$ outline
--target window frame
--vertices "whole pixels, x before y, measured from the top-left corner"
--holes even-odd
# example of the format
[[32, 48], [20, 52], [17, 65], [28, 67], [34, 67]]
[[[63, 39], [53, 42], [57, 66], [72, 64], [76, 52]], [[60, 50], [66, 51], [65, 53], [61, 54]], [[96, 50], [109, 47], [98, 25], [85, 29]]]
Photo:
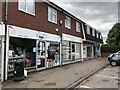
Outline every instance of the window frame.
[[92, 36], [96, 37], [95, 36], [95, 31], [96, 30], [92, 29]]
[[[65, 16], [65, 27], [69, 29], [71, 29], [71, 18], [67, 16]], [[67, 22], [68, 20], [69, 22], [69, 26], [66, 25], [68, 25]]]
[[[87, 26], [87, 34], [90, 35], [90, 28], [87, 24], [86, 28]], [[89, 33], [88, 31], [89, 29]]]
[[97, 36], [96, 34], [96, 37], [99, 38], [99, 34], [100, 33], [96, 32]]
[[[48, 6], [48, 21], [53, 23], [57, 24], [57, 10], [53, 9], [52, 7]], [[53, 16], [54, 18], [54, 14], [56, 17], [56, 21], [54, 21]], [[49, 14], [51, 14], [51, 16], [49, 18]]]
[[78, 22], [76, 22], [76, 32], [81, 32], [81, 30], [80, 23]]
[[[18, 10], [19, 10], [28, 14], [35, 16], [35, 0], [33, 0], [33, 13], [32, 13], [28, 11], [27, 10], [27, 4], [25, 6], [26, 10], [21, 9], [20, 6], [21, 2], [20, 4], [21, 0], [18, 0]], [[26, 1], [28, 0], [25, 0], [25, 3], [27, 3]]]

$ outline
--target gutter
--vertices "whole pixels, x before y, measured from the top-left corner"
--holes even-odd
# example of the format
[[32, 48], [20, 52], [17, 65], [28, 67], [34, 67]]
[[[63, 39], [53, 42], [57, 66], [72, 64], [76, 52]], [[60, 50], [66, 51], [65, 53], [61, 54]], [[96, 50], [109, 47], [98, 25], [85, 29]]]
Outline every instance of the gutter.
[[7, 44], [7, 26], [8, 14], [8, 0], [6, 0], [5, 3], [5, 35], [4, 48], [4, 64], [3, 68], [4, 66], [4, 71], [3, 76], [4, 74], [3, 79], [4, 82], [6, 79], [6, 58], [7, 60], [6, 55], [7, 57], [6, 52], [7, 48], [6, 50]]

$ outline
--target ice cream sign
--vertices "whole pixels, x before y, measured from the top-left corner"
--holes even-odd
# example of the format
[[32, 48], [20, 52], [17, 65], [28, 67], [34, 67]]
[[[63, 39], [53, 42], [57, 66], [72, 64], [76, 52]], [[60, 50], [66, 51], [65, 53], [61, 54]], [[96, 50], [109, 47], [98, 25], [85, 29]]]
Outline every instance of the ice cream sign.
[[43, 33], [39, 32], [36, 34], [36, 37], [42, 40], [45, 39], [45, 35]]

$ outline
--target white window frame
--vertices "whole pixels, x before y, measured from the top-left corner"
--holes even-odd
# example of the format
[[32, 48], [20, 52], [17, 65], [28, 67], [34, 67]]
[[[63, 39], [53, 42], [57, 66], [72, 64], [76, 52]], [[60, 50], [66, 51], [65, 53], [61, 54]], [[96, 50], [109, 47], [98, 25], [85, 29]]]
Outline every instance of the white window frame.
[[92, 29], [92, 35], [95, 36], [95, 31], [96, 30]]
[[91, 27], [87, 26], [87, 34], [91, 35], [90, 34], [90, 28]]
[[[65, 27], [69, 29], [71, 29], [71, 18], [67, 16], [65, 16]], [[69, 24], [68, 25], [68, 23], [69, 23]]]
[[33, 11], [34, 9], [33, 13], [29, 12], [27, 9], [27, 0], [24, 0], [26, 4], [26, 6], [25, 4], [26, 8], [25, 6], [26, 10], [21, 9], [20, 6], [21, 2], [20, 4], [21, 0], [19, 0], [18, 4], [19, 6], [18, 5], [18, 10], [22, 11], [28, 14], [35, 16], [35, 0], [33, 0]]
[[98, 32], [96, 32], [97, 36], [98, 39], [99, 37], [99, 36]]
[[76, 22], [76, 32], [81, 32], [81, 30], [80, 23], [78, 22]]
[[[57, 14], [57, 10], [54, 9], [48, 6], [48, 22], [49, 21], [53, 23], [57, 24]], [[54, 19], [54, 14], [56, 16], [55, 20], [56, 18], [56, 21], [54, 21], [53, 17]], [[49, 15], [50, 13], [51, 15], [50, 17]]]
[[102, 35], [100, 33], [100, 39], [102, 39]]

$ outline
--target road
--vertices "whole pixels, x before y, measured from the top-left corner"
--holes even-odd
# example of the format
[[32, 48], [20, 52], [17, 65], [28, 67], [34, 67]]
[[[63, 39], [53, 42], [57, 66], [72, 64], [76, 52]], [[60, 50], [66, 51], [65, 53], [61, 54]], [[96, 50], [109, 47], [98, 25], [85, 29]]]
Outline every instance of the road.
[[[78, 86], [75, 88], [87, 88], [91, 89], [94, 88], [92, 89], [97, 88], [111, 88], [112, 90], [120, 88], [119, 85], [120, 83], [119, 72], [120, 74], [119, 69], [120, 67], [118, 66], [114, 67], [110, 66], [100, 71], [88, 79], [86, 80]], [[113, 88], [115, 89], [112, 89]]]

